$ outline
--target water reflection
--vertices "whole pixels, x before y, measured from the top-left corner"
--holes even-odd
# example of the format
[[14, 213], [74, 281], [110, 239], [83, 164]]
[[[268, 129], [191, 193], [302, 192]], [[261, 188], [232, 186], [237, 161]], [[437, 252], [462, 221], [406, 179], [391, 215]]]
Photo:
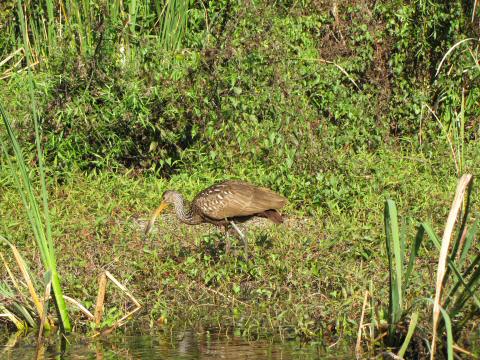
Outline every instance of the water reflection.
[[38, 347], [33, 336], [25, 336], [12, 335], [3, 342], [4, 346], [0, 355], [0, 359], [36, 359], [40, 360], [49, 359], [93, 359], [97, 360], [120, 359], [228, 359], [236, 360], [245, 359], [298, 359], [339, 358], [338, 354], [326, 354], [325, 351], [313, 345], [302, 345], [293, 342], [285, 343], [277, 343], [266, 341], [249, 341], [241, 337], [205, 333], [199, 334], [192, 331], [187, 331], [171, 335], [160, 334], [152, 335], [112, 335], [102, 338], [93, 340], [85, 337], [71, 336], [64, 340], [48, 338]]

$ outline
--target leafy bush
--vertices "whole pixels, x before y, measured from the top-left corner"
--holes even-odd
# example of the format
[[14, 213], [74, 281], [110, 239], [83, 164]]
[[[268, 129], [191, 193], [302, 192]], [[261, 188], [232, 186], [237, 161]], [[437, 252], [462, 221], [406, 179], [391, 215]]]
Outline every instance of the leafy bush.
[[[428, 150], [434, 145], [439, 152], [448, 146], [435, 118], [427, 110], [426, 105], [436, 110], [447, 129], [460, 111], [461, 86], [465, 87], [465, 139], [476, 139], [479, 128], [474, 124], [479, 115], [475, 100], [478, 96], [478, 72], [468, 71], [472, 66], [472, 55], [467, 51], [453, 52], [445, 62], [459, 64], [446, 74], [444, 69], [436, 78], [434, 73], [443, 55], [459, 39], [474, 34], [469, 22], [469, 10], [460, 2], [449, 3], [418, 0], [407, 4], [395, 1], [377, 3], [340, 1], [336, 6], [307, 1], [240, 5], [225, 1], [191, 4], [183, 50], [165, 50], [158, 38], [160, 29], [154, 20], [159, 9], [151, 7], [138, 8], [134, 26], [125, 25], [128, 8], [90, 8], [95, 15], [82, 23], [89, 31], [88, 48], [82, 51], [78, 41], [72, 41], [74, 28], [66, 28], [64, 35], [56, 37], [56, 47], [49, 47], [37, 73], [37, 92], [40, 98], [47, 161], [58, 169], [132, 169], [168, 176], [185, 171], [255, 178], [262, 175], [266, 185], [295, 194], [299, 203], [313, 197], [313, 203], [330, 203], [332, 207], [345, 208], [361, 190], [351, 178], [353, 171], [342, 164], [343, 158], [365, 150], [376, 151], [386, 142], [401, 142]], [[5, 93], [11, 101], [8, 110], [21, 109], [22, 95], [21, 75], [13, 76]], [[20, 122], [17, 127], [26, 129], [23, 136], [32, 139], [32, 133]], [[112, 15], [102, 23], [99, 16], [102, 12]], [[322, 189], [320, 194], [311, 195], [311, 187]], [[338, 190], [338, 183], [347, 184]]]

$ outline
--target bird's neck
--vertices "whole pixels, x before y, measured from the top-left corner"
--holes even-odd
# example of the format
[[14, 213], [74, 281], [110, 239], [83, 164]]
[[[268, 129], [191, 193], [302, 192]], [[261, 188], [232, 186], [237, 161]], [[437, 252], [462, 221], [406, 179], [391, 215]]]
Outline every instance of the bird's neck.
[[200, 218], [193, 210], [191, 206], [183, 197], [180, 193], [176, 193], [173, 200], [173, 203], [175, 210], [177, 216], [180, 221], [187, 224], [194, 224], [192, 225], [198, 224], [202, 222]]

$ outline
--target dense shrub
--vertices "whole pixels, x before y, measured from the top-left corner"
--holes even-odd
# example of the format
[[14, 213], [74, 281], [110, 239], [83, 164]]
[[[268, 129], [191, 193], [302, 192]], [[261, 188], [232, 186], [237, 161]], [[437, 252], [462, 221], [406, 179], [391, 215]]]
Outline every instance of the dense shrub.
[[[168, 176], [172, 171], [192, 168], [227, 169], [242, 156], [254, 168], [275, 169], [271, 179], [289, 175], [316, 179], [324, 168], [340, 168], [335, 159], [335, 151], [375, 150], [385, 142], [402, 141], [419, 145], [417, 135], [422, 131], [423, 140], [437, 138], [440, 132], [437, 122], [426, 110], [425, 103], [436, 110], [447, 128], [459, 111], [462, 86], [466, 89], [467, 138], [474, 139], [478, 136], [478, 105], [478, 72], [464, 72], [473, 62], [467, 51], [452, 52], [439, 76], [434, 73], [443, 55], [458, 40], [475, 35], [475, 28], [470, 24], [471, 9], [459, 1], [450, 2], [418, 0], [405, 3], [393, 0], [386, 2], [353, 1], [323, 2], [313, 1], [239, 4], [228, 1], [192, 4], [183, 49], [174, 51], [165, 51], [157, 40], [153, 18], [141, 14], [137, 16], [138, 31], [128, 30], [120, 18], [101, 20], [100, 13], [108, 10], [100, 5], [92, 9], [90, 50], [82, 52], [78, 44], [72, 46], [72, 32], [58, 38], [37, 71], [46, 151], [52, 164], [67, 169], [75, 165], [83, 169], [122, 168], [149, 169]], [[16, 91], [10, 87], [7, 92], [11, 98]]]

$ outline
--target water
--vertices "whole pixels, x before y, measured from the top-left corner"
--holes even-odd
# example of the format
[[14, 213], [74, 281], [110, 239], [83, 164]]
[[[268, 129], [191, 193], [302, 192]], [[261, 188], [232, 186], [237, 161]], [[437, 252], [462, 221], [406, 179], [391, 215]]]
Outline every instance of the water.
[[98, 360], [117, 359], [212, 359], [299, 359], [303, 360], [325, 358], [335, 359], [342, 358], [351, 358], [351, 356], [340, 356], [331, 351], [327, 356], [325, 349], [321, 349], [317, 346], [292, 342], [281, 343], [261, 340], [249, 341], [241, 337], [209, 334], [197, 334], [191, 330], [177, 334], [169, 335], [162, 334], [150, 335], [112, 335], [99, 339], [93, 340], [89, 338], [70, 335], [66, 341], [50, 338], [41, 346], [37, 346], [34, 337], [22, 337], [13, 335], [5, 338], [3, 348], [0, 353], [0, 359], [10, 359], [14, 360], [27, 359], [94, 359]]

